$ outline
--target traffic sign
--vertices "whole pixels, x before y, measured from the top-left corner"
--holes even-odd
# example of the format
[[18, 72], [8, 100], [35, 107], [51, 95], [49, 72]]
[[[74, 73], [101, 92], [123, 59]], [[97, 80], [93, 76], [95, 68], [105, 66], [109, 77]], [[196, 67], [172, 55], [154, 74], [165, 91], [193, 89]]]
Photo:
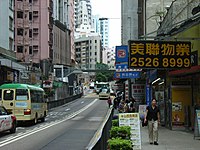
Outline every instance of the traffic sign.
[[119, 63], [126, 62], [128, 63], [128, 46], [124, 45], [122, 46], [116, 46], [116, 54], [115, 52], [116, 56], [116, 62], [121, 62]]

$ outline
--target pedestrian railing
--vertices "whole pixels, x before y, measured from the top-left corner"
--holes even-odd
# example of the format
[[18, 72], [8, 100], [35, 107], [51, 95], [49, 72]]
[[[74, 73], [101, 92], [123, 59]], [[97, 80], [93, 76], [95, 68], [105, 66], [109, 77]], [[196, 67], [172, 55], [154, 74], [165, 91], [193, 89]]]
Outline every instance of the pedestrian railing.
[[110, 136], [110, 130], [112, 126], [112, 121], [114, 110], [113, 108], [110, 108], [108, 111], [106, 116], [101, 126], [97, 131], [91, 140], [89, 144], [86, 149], [89, 150], [106, 150], [108, 145], [107, 142]]
[[68, 97], [63, 99], [52, 101], [47, 102], [47, 104], [48, 110], [52, 108], [53, 108], [64, 105], [65, 104], [73, 101], [74, 100], [79, 99], [77, 98], [81, 98], [82, 94], [83, 93], [71, 96]]

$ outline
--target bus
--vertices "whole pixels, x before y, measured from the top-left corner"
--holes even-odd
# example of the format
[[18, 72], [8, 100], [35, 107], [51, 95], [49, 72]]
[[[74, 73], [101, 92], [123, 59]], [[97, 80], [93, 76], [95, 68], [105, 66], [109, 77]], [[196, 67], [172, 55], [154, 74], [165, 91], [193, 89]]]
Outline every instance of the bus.
[[2, 106], [4, 106], [7, 110], [9, 112], [16, 116], [17, 121], [21, 122], [22, 121], [32, 121], [35, 125], [40, 119], [43, 123], [45, 120], [45, 118], [47, 114], [47, 103], [44, 98], [44, 90], [41, 88], [36, 86], [25, 84], [13, 83], [15, 84], [4, 84], [0, 86], [1, 96], [0, 102]]
[[99, 82], [95, 83], [95, 89], [97, 94], [99, 94], [102, 88], [103, 89], [104, 88], [109, 89], [109, 82]]

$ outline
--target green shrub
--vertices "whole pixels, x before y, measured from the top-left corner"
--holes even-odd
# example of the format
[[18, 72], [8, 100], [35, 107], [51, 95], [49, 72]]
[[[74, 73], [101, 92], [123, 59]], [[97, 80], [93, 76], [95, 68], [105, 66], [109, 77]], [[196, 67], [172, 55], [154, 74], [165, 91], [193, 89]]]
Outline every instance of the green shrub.
[[121, 137], [123, 139], [130, 139], [131, 133], [131, 128], [128, 126], [121, 126], [119, 127], [113, 126], [110, 131], [110, 138], [115, 138], [119, 137], [120, 138]]
[[119, 120], [117, 119], [113, 120], [112, 121], [112, 126], [117, 126], [118, 128], [119, 124]]
[[108, 141], [108, 145], [110, 150], [132, 150], [133, 149], [131, 140], [127, 140], [119, 138], [114, 138], [109, 140]]

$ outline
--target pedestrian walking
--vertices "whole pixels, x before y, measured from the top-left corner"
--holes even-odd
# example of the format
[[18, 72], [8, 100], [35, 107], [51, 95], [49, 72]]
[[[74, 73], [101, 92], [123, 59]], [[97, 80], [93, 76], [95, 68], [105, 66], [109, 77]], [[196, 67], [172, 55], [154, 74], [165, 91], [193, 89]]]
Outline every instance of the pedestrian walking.
[[157, 104], [156, 99], [152, 99], [151, 106], [147, 106], [146, 111], [145, 118], [144, 122], [148, 122], [149, 139], [150, 144], [158, 145], [158, 126], [160, 123], [160, 111], [156, 104], [156, 102]]
[[109, 109], [112, 104], [112, 101], [110, 96], [107, 101], [109, 107]]

